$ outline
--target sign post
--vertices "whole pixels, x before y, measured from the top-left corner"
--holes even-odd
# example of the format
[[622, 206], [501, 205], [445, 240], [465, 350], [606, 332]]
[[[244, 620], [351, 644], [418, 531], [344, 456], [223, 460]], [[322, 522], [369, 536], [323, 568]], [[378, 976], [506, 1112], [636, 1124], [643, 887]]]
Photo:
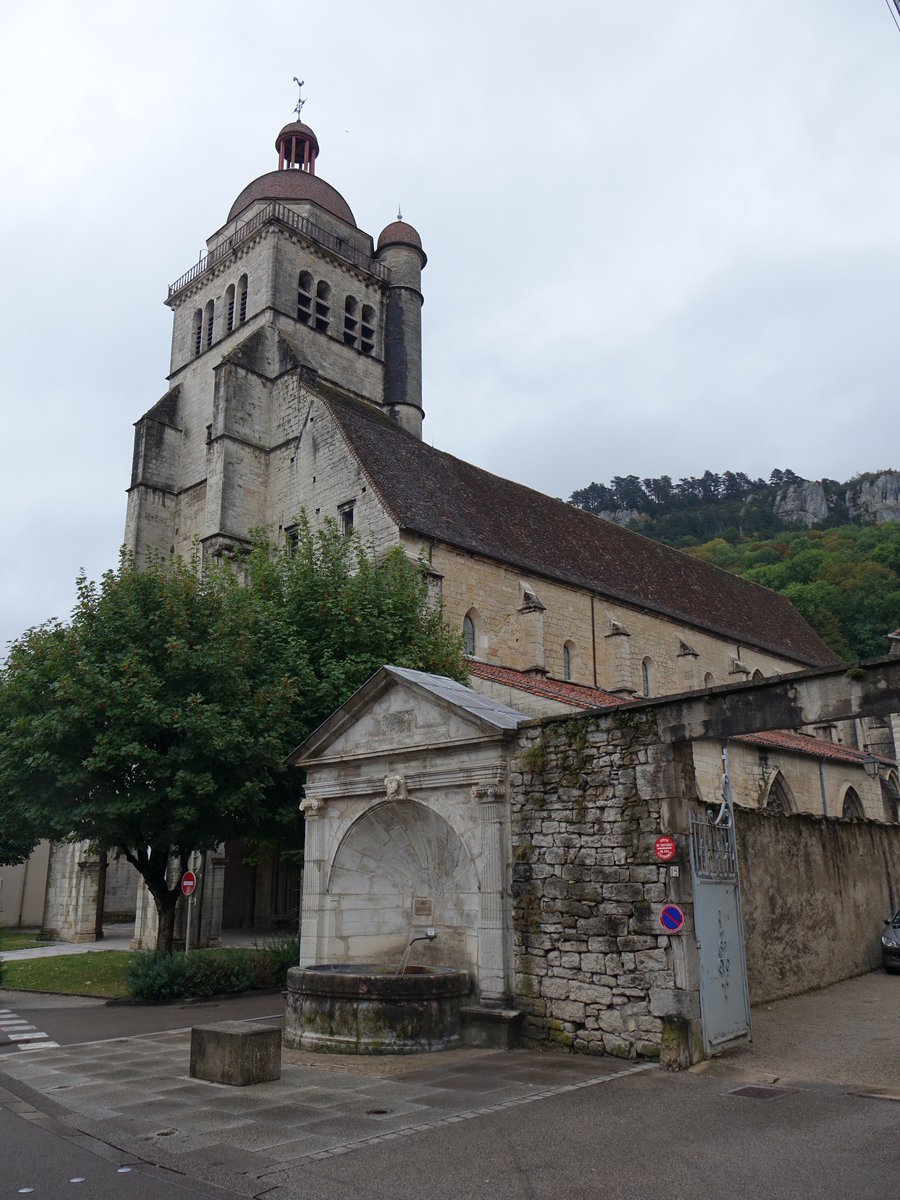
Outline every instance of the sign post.
[[191, 919], [193, 908], [193, 897], [196, 887], [196, 876], [193, 870], [187, 870], [183, 875], [181, 881], [181, 890], [184, 896], [187, 897], [187, 909], [185, 939], [185, 954], [189, 954], [190, 948]]

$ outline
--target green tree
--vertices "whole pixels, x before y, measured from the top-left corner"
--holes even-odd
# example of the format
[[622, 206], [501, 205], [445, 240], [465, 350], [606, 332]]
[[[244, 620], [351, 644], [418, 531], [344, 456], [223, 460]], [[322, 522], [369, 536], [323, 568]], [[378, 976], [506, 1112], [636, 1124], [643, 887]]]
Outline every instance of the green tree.
[[293, 554], [257, 539], [248, 557], [232, 565], [152, 559], [140, 569], [128, 555], [97, 584], [79, 579], [77, 604], [69, 624], [52, 623], [29, 631], [13, 644], [0, 674], [0, 827], [16, 834], [4, 852], [20, 855], [42, 837], [90, 841], [96, 851], [118, 851], [140, 872], [160, 914], [158, 948], [170, 951], [180, 883], [170, 881], [169, 862], [175, 859], [179, 880], [191, 855], [238, 836], [301, 846], [300, 775], [284, 766], [285, 755], [385, 661], [466, 678], [461, 639], [443, 625], [439, 612], [428, 607], [425, 575], [397, 549], [376, 566], [356, 538], [344, 538], [334, 526], [314, 535], [303, 521]]

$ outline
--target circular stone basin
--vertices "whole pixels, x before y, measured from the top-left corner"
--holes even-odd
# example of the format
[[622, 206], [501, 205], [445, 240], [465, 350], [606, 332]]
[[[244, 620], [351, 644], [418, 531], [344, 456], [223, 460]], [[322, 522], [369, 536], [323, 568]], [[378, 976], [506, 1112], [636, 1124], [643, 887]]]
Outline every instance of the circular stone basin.
[[397, 974], [395, 967], [378, 964], [324, 964], [312, 967], [296, 967], [288, 970], [284, 1043], [288, 1047], [336, 1053], [361, 1054], [411, 1053], [451, 1048], [460, 1044], [460, 1007], [471, 986], [468, 972], [447, 967], [407, 967], [403, 975]]

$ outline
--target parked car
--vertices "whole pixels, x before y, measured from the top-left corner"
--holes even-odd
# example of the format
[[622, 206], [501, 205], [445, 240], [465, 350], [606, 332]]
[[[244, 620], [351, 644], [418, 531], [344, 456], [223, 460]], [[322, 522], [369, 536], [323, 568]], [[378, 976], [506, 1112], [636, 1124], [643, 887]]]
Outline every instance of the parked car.
[[892, 918], [886, 919], [884, 923], [885, 927], [881, 939], [883, 964], [886, 971], [891, 972], [900, 971], [900, 908]]

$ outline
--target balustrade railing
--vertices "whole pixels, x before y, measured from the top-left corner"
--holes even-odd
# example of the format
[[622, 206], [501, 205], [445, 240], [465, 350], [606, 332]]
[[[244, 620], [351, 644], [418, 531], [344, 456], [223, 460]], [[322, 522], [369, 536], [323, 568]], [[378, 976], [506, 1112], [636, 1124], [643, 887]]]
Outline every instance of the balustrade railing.
[[389, 268], [353, 246], [346, 240], [324, 229], [308, 217], [302, 216], [279, 202], [272, 202], [208, 253], [202, 256], [199, 261], [168, 287], [168, 295], [170, 299], [185, 287], [197, 279], [225, 258], [250, 237], [263, 225], [274, 220], [308, 237], [354, 265], [383, 280], [387, 280], [390, 275]]

